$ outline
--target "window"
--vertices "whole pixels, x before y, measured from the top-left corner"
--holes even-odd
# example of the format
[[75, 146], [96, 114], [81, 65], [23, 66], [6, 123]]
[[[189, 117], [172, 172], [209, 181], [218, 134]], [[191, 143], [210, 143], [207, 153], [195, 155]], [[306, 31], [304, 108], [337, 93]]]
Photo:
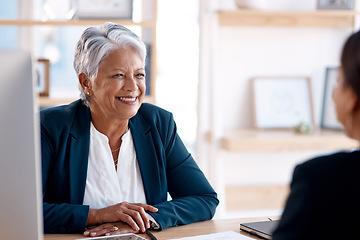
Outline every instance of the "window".
[[[5, 49], [16, 49], [18, 44], [17, 38], [18, 34], [18, 28], [13, 26], [0, 26], [0, 36], [2, 36], [0, 43], [0, 49], [4, 50]], [[17, 19], [18, 17], [18, 2], [17, 0], [13, 1], [4, 0], [0, 0], [0, 19]]]

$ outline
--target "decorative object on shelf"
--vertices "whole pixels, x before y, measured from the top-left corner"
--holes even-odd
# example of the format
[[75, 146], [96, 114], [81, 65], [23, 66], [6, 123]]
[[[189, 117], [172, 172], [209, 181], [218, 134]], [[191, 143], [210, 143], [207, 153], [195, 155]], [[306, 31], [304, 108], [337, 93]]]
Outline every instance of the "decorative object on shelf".
[[238, 8], [253, 9], [265, 9], [267, 6], [268, 0], [235, 0], [236, 5]]
[[322, 128], [338, 130], [342, 130], [343, 126], [341, 124], [337, 119], [334, 101], [333, 101], [332, 97], [332, 93], [334, 88], [337, 83], [338, 73], [338, 67], [330, 67], [326, 69], [326, 70], [323, 99], [322, 112], [320, 127]]
[[316, 3], [314, 0], [300, 1], [278, 0], [235, 0], [235, 3], [238, 8], [243, 9], [253, 9], [257, 10], [276, 11], [287, 11], [291, 10], [296, 11], [310, 11], [314, 10]]
[[43, 5], [44, 16], [42, 18], [43, 21], [52, 20], [69, 20], [73, 18], [76, 10], [76, 0], [61, 0], [63, 1], [55, 0], [45, 0], [44, 4]]
[[295, 126], [294, 130], [296, 133], [303, 134], [308, 134], [310, 133], [312, 129], [311, 125], [303, 122], [302, 121], [299, 125]]
[[318, 0], [317, 3], [317, 8], [319, 9], [323, 9], [330, 10], [328, 9], [337, 10], [353, 10], [354, 6], [354, 0]]
[[258, 77], [252, 79], [251, 83], [252, 89], [253, 101], [254, 117], [255, 121], [254, 122], [257, 128], [287, 128], [291, 129], [297, 126], [301, 123], [311, 126], [315, 126], [314, 123], [312, 101], [310, 81], [310, 78], [304, 77]]
[[41, 59], [37, 59], [37, 63], [35, 64], [36, 68], [35, 72], [36, 76], [36, 89], [40, 96], [49, 96], [50, 84], [50, 62], [48, 59], [44, 59], [40, 58]]
[[133, 0], [78, 0], [77, 5], [76, 17], [83, 19], [89, 18], [90, 19], [103, 18], [126, 19], [132, 19], [133, 5]]

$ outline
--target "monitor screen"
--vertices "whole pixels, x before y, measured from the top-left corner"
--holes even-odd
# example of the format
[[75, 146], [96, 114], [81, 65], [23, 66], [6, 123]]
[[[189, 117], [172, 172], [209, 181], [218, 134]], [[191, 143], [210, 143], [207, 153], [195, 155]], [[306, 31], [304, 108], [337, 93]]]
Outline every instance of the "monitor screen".
[[42, 239], [43, 234], [42, 225], [41, 184], [41, 177], [39, 120], [35, 99], [32, 65], [32, 61], [30, 53], [22, 51], [0, 51], [0, 231], [1, 239]]

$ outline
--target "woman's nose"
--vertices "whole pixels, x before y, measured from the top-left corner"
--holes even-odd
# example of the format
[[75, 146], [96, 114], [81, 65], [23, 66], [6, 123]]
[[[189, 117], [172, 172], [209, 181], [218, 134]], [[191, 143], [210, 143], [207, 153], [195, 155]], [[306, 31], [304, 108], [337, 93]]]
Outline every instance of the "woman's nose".
[[135, 78], [132, 76], [130, 76], [126, 78], [124, 82], [124, 89], [128, 91], [134, 91], [138, 89], [138, 86], [137, 86]]

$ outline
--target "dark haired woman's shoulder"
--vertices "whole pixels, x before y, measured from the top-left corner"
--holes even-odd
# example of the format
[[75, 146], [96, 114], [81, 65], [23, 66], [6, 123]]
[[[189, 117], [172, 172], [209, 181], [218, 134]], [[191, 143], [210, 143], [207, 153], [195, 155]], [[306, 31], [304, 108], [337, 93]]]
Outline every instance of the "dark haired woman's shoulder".
[[325, 155], [319, 156], [309, 160], [303, 163], [303, 165], [321, 165], [325, 163], [331, 164], [329, 163], [331, 163], [335, 164], [340, 162], [340, 160], [345, 161], [350, 161], [355, 160], [355, 159], [360, 157], [360, 151], [356, 149], [357, 150], [353, 150], [341, 151], [332, 153]]
[[297, 168], [301, 168], [304, 171], [311, 175], [315, 176], [320, 174], [332, 176], [331, 175], [336, 172], [338, 173], [341, 172], [348, 172], [352, 169], [359, 169], [360, 165], [360, 150], [352, 150], [354, 151], [348, 150], [350, 151], [343, 151], [330, 154], [317, 157], [307, 161], [297, 166]]

